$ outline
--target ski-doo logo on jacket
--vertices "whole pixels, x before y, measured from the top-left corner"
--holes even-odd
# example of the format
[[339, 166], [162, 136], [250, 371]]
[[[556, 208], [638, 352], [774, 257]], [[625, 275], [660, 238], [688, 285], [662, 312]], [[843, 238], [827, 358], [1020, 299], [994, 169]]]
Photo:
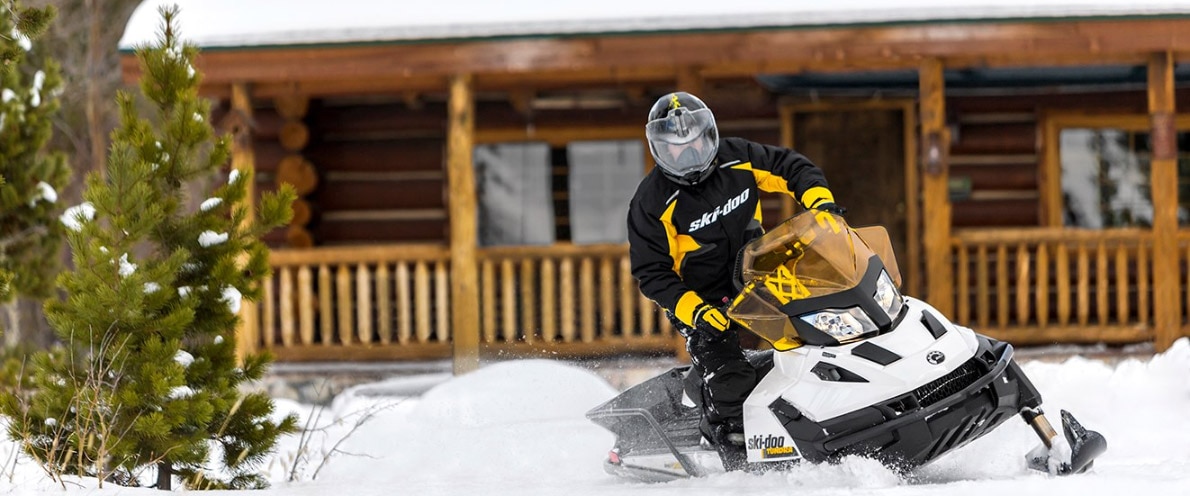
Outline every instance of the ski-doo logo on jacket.
[[690, 223], [689, 232], [694, 232], [715, 222], [722, 216], [727, 215], [748, 200], [749, 196], [749, 190], [745, 189], [742, 193], [724, 203], [723, 205], [718, 206], [712, 211], [704, 213], [699, 218]]

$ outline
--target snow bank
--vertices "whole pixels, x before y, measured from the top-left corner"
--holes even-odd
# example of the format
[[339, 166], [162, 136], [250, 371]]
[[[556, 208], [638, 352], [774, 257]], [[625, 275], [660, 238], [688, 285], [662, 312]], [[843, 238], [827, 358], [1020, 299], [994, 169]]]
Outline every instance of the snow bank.
[[[255, 494], [262, 496], [309, 496], [339, 494], [387, 496], [393, 493], [427, 495], [485, 494], [493, 496], [532, 495], [605, 496], [609, 494], [663, 496], [794, 494], [801, 496], [938, 496], [998, 494], [1043, 494], [1050, 496], [1182, 495], [1190, 484], [1190, 430], [1186, 416], [1190, 409], [1190, 340], [1182, 339], [1170, 350], [1149, 360], [1127, 360], [1114, 366], [1078, 357], [1058, 363], [1032, 361], [1021, 364], [1043, 394], [1046, 409], [1055, 423], [1059, 409], [1071, 409], [1086, 426], [1104, 433], [1110, 446], [1091, 473], [1062, 479], [1026, 470], [1023, 456], [1038, 440], [1024, 423], [1012, 418], [993, 433], [902, 479], [872, 460], [851, 457], [833, 465], [806, 465], [787, 472], [758, 475], [733, 473], [663, 484], [632, 484], [605, 474], [601, 467], [613, 436], [586, 420], [583, 413], [617, 393], [603, 379], [583, 369], [542, 359], [491, 364], [473, 373], [446, 380], [418, 397], [374, 396], [381, 391], [398, 394], [395, 386], [365, 386], [371, 394], [344, 394], [320, 413], [319, 433], [308, 446], [313, 457], [304, 483], [286, 484], [287, 464], [297, 450], [297, 435], [283, 439], [268, 470], [275, 488]], [[62, 494], [28, 462], [17, 468], [18, 487], [27, 495]], [[306, 418], [318, 410], [289, 401], [278, 400], [276, 419], [290, 412]], [[339, 451], [312, 483], [307, 476], [340, 439]], [[0, 437], [0, 460], [16, 446]], [[121, 489], [121, 494], [154, 495], [150, 489]], [[67, 493], [81, 494], [94, 484], [67, 487]], [[356, 428], [355, 421], [363, 411], [375, 416]]]

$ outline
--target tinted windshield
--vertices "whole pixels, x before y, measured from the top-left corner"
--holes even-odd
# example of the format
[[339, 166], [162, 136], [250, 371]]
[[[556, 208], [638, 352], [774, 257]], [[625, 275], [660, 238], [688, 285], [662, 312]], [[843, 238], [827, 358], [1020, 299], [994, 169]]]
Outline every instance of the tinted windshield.
[[899, 284], [900, 278], [886, 232], [881, 228], [865, 228], [859, 231], [849, 228], [843, 218], [825, 212], [808, 211], [792, 218], [747, 245], [742, 255], [741, 276], [744, 287], [729, 309], [729, 315], [781, 350], [801, 345], [798, 335], [786, 314], [779, 309], [791, 301], [828, 295], [850, 289], [859, 284], [868, 268], [868, 264], [873, 255], [879, 255], [893, 281]]

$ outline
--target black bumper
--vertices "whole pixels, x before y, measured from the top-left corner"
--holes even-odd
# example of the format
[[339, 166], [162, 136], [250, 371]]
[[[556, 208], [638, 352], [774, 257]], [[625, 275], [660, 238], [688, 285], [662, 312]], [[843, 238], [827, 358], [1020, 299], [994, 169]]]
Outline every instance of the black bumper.
[[1011, 345], [978, 335], [979, 348], [975, 356], [947, 376], [896, 398], [820, 423], [810, 421], [781, 399], [770, 407], [782, 421], [805, 459], [813, 462], [828, 461], [854, 454], [875, 458], [892, 467], [907, 470], [924, 464], [987, 433], [1025, 407], [1038, 407], [1041, 402], [1040, 395], [1015, 362]]

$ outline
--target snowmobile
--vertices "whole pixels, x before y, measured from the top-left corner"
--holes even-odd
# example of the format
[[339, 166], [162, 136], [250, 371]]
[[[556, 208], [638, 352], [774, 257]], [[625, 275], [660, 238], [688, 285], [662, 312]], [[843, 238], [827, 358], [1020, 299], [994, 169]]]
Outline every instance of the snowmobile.
[[736, 260], [734, 275], [738, 295], [727, 304], [727, 315], [768, 344], [765, 351], [748, 350], [748, 358], [757, 370], [759, 381], [744, 403], [744, 447], [732, 449], [711, 445], [699, 430], [703, 402], [709, 400], [700, 376], [688, 366], [678, 366], [631, 388], [586, 413], [589, 419], [616, 435], [604, 467], [610, 474], [651, 482], [703, 476], [730, 470], [766, 471], [806, 463], [833, 462], [850, 455], [869, 456], [902, 473], [928, 463], [988, 433], [1017, 414], [1039, 435], [1041, 443], [1025, 455], [1030, 468], [1061, 475], [1085, 472], [1106, 449], [1105, 437], [1082, 426], [1069, 412], [1061, 411], [1063, 434], [1059, 435], [1043, 414], [1041, 395], [1013, 359], [1013, 347], [953, 323], [926, 302], [899, 293], [900, 276], [887, 231], [878, 226], [852, 229], [841, 216], [810, 209], [791, 218], [745, 246]]

